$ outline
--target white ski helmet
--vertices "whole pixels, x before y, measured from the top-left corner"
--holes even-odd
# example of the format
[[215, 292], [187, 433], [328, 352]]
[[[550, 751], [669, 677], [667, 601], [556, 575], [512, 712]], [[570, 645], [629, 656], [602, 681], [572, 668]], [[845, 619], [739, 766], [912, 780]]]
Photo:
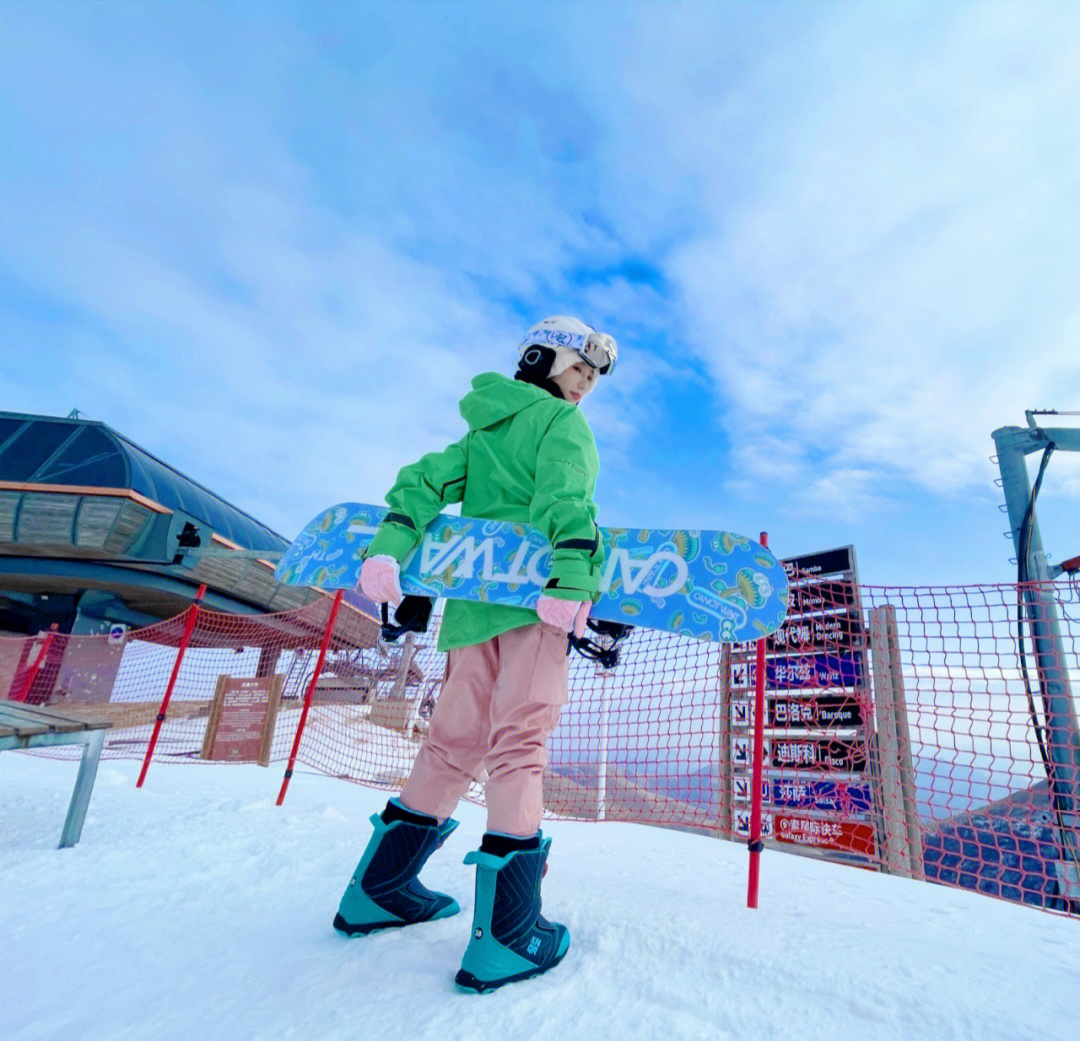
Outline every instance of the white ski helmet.
[[523, 338], [519, 351], [519, 364], [528, 363], [527, 353], [531, 347], [553, 348], [554, 356], [548, 377], [552, 378], [559, 375], [574, 364], [583, 361], [604, 375], [613, 372], [617, 359], [617, 344], [612, 336], [597, 331], [585, 323], [573, 317], [560, 315], [546, 318], [534, 325]]

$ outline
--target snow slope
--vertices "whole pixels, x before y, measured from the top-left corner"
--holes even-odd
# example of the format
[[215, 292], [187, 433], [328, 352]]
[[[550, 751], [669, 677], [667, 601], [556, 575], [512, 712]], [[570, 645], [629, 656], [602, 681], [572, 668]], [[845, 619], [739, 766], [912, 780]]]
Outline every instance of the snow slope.
[[554, 839], [544, 910], [568, 924], [573, 942], [565, 962], [549, 975], [483, 997], [460, 992], [451, 983], [467, 938], [473, 878], [460, 859], [480, 840], [484, 812], [469, 803], [459, 807], [462, 826], [424, 871], [425, 882], [458, 895], [466, 912], [457, 918], [347, 942], [331, 931], [330, 920], [385, 794], [319, 775], [297, 773], [283, 808], [273, 806], [282, 773], [257, 767], [153, 764], [143, 790], [136, 790], [137, 762], [103, 762], [81, 842], [71, 850], [56, 850], [76, 764], [7, 752], [0, 756], [0, 926], [4, 968], [0, 986], [0, 1036], [7, 1041], [165, 1041], [194, 1038], [212, 1041], [306, 1041], [504, 1039], [812, 1039], [1074, 1039], [1080, 965], [1080, 923], [985, 897], [766, 851], [759, 911], [745, 909], [746, 851], [740, 845], [636, 825], [550, 822], [545, 829]]

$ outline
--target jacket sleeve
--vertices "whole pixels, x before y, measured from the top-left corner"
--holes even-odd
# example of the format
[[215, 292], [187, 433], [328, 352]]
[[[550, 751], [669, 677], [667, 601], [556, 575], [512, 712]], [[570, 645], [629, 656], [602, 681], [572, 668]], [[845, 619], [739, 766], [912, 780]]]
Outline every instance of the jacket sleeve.
[[463, 439], [440, 452], [429, 453], [416, 462], [401, 469], [395, 483], [386, 496], [389, 510], [364, 555], [386, 554], [400, 562], [421, 540], [427, 526], [439, 513], [444, 505], [462, 501], [465, 485], [468, 434]]
[[535, 492], [530, 509], [530, 521], [552, 544], [550, 579], [545, 590], [546, 595], [570, 600], [590, 600], [596, 598], [605, 552], [596, 521], [596, 506], [592, 499], [600, 465], [594, 439], [585, 418], [575, 409], [558, 415], [544, 436], [538, 451]]

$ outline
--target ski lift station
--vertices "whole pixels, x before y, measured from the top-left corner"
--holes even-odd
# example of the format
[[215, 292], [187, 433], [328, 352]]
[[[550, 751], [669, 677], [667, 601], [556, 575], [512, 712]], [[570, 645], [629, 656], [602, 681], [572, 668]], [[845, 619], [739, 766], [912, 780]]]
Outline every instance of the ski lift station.
[[23, 635], [54, 629], [79, 636], [106, 633], [113, 627], [140, 628], [180, 614], [189, 607], [200, 584], [208, 587], [202, 602], [208, 609], [234, 614], [264, 614], [293, 611], [324, 596], [314, 589], [277, 583], [273, 565], [290, 541], [105, 424], [76, 416], [63, 418], [0, 412], [0, 634]]

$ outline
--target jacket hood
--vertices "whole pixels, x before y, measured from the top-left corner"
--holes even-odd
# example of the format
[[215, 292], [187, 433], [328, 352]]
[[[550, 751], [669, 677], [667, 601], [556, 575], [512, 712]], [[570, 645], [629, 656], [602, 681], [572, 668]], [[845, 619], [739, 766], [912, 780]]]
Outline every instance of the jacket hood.
[[470, 430], [482, 429], [493, 425], [515, 414], [532, 405], [542, 401], [555, 402], [563, 407], [573, 408], [568, 402], [555, 398], [545, 390], [531, 384], [515, 380], [498, 373], [483, 373], [472, 380], [472, 389], [460, 402], [459, 409]]

